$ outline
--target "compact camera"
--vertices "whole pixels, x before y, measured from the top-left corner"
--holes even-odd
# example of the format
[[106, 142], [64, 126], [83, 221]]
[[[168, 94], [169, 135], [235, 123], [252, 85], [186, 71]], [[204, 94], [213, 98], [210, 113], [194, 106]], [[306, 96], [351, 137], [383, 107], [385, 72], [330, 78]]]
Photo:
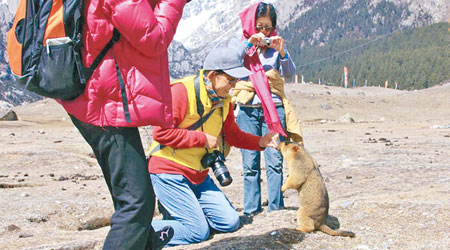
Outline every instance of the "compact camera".
[[201, 160], [201, 163], [204, 168], [211, 167], [213, 171], [215, 177], [219, 182], [221, 186], [227, 186], [232, 183], [232, 178], [227, 168], [224, 163], [225, 161], [225, 157], [223, 153], [217, 150], [215, 150], [211, 153], [206, 153]]
[[270, 46], [273, 40], [271, 37], [264, 37], [266, 38], [262, 39], [262, 44], [266, 46]]

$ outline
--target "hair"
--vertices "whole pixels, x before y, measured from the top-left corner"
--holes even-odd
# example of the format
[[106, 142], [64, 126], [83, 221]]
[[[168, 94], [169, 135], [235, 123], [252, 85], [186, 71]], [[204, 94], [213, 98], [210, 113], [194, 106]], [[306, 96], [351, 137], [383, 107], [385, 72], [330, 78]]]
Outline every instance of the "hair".
[[217, 73], [215, 74], [227, 74], [222, 70], [204, 70], [204, 74], [206, 75], [210, 72], [213, 71]]
[[272, 24], [273, 27], [276, 27], [277, 21], [277, 16], [276, 11], [273, 5], [269, 3], [266, 3], [262, 2], [258, 5], [255, 16], [255, 20], [260, 17], [270, 17]]

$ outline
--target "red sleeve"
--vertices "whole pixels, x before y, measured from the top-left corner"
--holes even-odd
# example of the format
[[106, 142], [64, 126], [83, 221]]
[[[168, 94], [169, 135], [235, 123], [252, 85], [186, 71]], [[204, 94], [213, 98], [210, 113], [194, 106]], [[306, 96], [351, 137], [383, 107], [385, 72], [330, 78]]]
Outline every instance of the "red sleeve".
[[186, 111], [188, 106], [188, 102], [187, 91], [185, 87], [182, 83], [176, 83], [171, 86], [172, 100], [173, 123], [175, 128], [162, 129], [161, 127], [155, 126], [153, 130], [153, 139], [161, 144], [180, 149], [184, 148], [199, 147], [204, 147], [206, 143], [206, 136], [203, 132], [199, 131], [195, 131], [186, 129], [178, 128], [178, 125], [185, 119]]
[[179, 20], [181, 19], [182, 13], [186, 0], [160, 0], [153, 9], [149, 0], [105, 0], [105, 13], [108, 13], [115, 28], [138, 50], [147, 56], [157, 56], [166, 51], [172, 40], [176, 30]]
[[263, 151], [264, 149], [259, 146], [259, 141], [261, 137], [250, 134], [243, 131], [239, 128], [235, 121], [235, 118], [232, 107], [232, 105], [230, 102], [230, 108], [226, 119], [224, 125], [225, 137], [225, 141], [231, 146], [251, 150]]

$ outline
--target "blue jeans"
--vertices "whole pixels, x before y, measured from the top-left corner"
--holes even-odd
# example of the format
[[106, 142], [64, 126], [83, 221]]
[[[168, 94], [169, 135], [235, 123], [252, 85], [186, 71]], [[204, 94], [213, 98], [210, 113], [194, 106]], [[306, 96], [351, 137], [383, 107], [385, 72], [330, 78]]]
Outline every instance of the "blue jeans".
[[237, 230], [240, 225], [239, 215], [221, 190], [217, 187], [209, 176], [199, 185], [194, 185], [182, 175], [170, 174], [150, 174], [155, 193], [159, 201], [167, 211], [171, 218], [168, 220], [153, 220], [152, 225], [156, 231], [167, 225], [173, 226], [174, 231], [174, 235], [168, 245], [169, 246], [202, 242], [209, 237], [210, 227], [221, 232], [232, 232]]
[[[262, 211], [261, 204], [261, 188], [260, 184], [261, 166], [261, 155], [259, 151], [241, 149], [244, 175], [244, 214], [248, 215]], [[264, 149], [265, 164], [267, 177], [268, 197], [268, 211], [278, 210], [284, 208], [284, 203], [283, 196], [281, 192], [281, 187], [283, 180], [283, 159], [281, 153], [275, 149], [271, 148]], [[269, 132], [267, 125], [264, 119], [263, 108], [240, 107], [237, 119], [237, 123], [242, 130], [250, 134], [261, 136]], [[283, 106], [278, 106], [277, 111], [283, 128], [286, 128], [285, 113]], [[281, 142], [286, 138], [280, 137]]]

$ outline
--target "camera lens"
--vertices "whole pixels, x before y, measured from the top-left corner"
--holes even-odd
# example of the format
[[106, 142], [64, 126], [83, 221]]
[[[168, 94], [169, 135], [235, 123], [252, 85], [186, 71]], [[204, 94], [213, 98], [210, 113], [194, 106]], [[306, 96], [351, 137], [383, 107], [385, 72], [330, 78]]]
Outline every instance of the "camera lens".
[[220, 151], [216, 150], [215, 150], [211, 153], [209, 153], [205, 154], [201, 161], [202, 166], [206, 168], [207, 167], [211, 167], [215, 177], [219, 182], [221, 186], [227, 186], [232, 183], [232, 179], [230, 174], [225, 164], [224, 165], [225, 160], [225, 156]]
[[212, 168], [214, 175], [219, 182], [221, 186], [227, 186], [232, 183], [232, 178], [227, 168], [224, 164], [224, 163], [220, 161], [216, 161], [212, 167]]

